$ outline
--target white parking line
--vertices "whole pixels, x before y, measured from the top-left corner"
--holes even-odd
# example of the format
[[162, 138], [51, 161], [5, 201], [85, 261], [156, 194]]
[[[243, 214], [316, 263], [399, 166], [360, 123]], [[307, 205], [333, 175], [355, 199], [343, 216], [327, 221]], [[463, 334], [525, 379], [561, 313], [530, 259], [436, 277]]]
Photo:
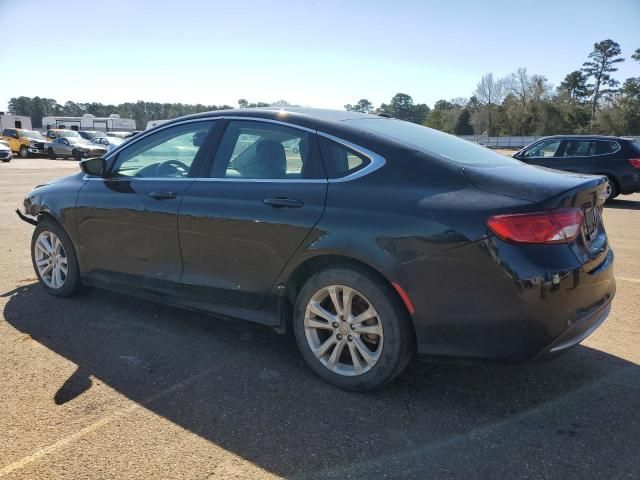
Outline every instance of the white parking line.
[[201, 378], [220, 368], [220, 364], [215, 367], [205, 370], [185, 381], [177, 383], [160, 392], [145, 399], [141, 402], [115, 412], [102, 418], [73, 434], [38, 450], [33, 453], [18, 460], [0, 469], [0, 477], [3, 477], [15, 471], [23, 468], [31, 463], [60, 449], [65, 446], [106, 425], [115, 419], [119, 418], [137, 409], [143, 408], [145, 406], [192, 383]]

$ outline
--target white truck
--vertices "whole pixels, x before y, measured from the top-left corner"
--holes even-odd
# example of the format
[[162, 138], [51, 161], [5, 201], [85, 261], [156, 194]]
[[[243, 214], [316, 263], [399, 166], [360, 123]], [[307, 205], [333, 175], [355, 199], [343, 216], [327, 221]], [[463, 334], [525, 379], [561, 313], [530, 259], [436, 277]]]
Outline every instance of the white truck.
[[132, 131], [136, 130], [136, 122], [132, 119], [120, 118], [119, 114], [112, 114], [107, 117], [97, 117], [91, 114], [85, 114], [81, 117], [47, 116], [42, 118], [42, 126], [43, 130], [58, 129], [85, 130], [96, 130], [105, 132], [116, 131]]
[[32, 130], [31, 118], [27, 116], [5, 114], [2, 112], [0, 112], [0, 133], [5, 129], [17, 129]]

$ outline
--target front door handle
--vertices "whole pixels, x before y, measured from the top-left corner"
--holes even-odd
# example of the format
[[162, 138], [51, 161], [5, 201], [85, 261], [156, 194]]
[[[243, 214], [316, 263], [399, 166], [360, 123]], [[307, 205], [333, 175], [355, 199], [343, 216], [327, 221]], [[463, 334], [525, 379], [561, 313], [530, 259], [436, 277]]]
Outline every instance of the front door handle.
[[153, 191], [148, 193], [148, 196], [158, 200], [169, 199], [174, 199], [176, 198], [176, 194], [175, 192], [165, 191]]
[[300, 208], [304, 206], [304, 203], [300, 200], [283, 197], [276, 197], [274, 198], [270, 198], [263, 200], [264, 204], [272, 206], [274, 208]]

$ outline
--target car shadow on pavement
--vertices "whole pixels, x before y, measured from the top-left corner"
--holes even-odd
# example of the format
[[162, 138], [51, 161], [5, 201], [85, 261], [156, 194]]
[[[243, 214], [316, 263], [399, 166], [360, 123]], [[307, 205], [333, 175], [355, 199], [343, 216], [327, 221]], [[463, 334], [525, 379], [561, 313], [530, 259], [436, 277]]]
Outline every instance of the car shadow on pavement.
[[640, 441], [640, 368], [635, 364], [597, 350], [580, 346], [553, 361], [521, 366], [438, 364], [415, 360], [398, 380], [378, 391], [364, 394], [342, 392], [319, 380], [303, 363], [291, 335], [281, 336], [264, 327], [243, 322], [221, 320], [97, 289], [73, 299], [60, 299], [48, 296], [36, 283], [3, 294], [9, 297], [3, 316], [13, 327], [79, 367], [52, 398], [59, 405], [91, 391], [91, 375], [149, 410], [275, 474], [299, 478], [377, 478], [382, 477], [513, 478], [534, 477], [593, 478], [639, 477], [638, 447]]
[[628, 200], [618, 198], [613, 200], [606, 204], [606, 208], [624, 209], [631, 210], [640, 210], [640, 201]]

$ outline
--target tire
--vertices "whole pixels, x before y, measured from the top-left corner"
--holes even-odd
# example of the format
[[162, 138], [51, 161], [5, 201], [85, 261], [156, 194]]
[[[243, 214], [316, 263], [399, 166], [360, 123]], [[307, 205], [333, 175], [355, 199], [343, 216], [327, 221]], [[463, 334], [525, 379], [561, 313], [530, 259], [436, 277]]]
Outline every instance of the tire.
[[47, 151], [47, 155], [49, 159], [55, 160], [57, 157], [53, 149], [51, 148], [50, 147]]
[[[294, 309], [293, 324], [296, 341], [304, 359], [314, 372], [327, 382], [341, 389], [352, 391], [365, 391], [381, 387], [392, 380], [402, 372], [415, 353], [415, 336], [410, 317], [394, 290], [374, 274], [366, 270], [346, 265], [337, 265], [318, 272], [308, 279], [298, 294]], [[323, 298], [320, 304], [335, 316], [336, 309], [330, 292], [333, 288], [339, 305], [344, 306], [344, 295], [351, 290], [352, 296], [350, 321], [338, 315], [335, 322], [326, 321], [312, 312], [307, 315], [310, 302]], [[351, 322], [364, 310], [368, 311], [367, 303], [377, 315], [361, 323]], [[337, 361], [331, 362], [341, 334], [343, 344]], [[313, 344], [319, 353], [327, 342], [336, 342], [335, 346], [327, 348], [324, 354], [316, 355], [312, 349]], [[363, 345], [375, 360], [371, 364], [360, 353]], [[322, 328], [312, 328], [316, 323], [309, 323], [309, 316], [323, 324]], [[363, 327], [372, 333], [358, 333]], [[357, 355], [357, 362], [352, 358]]]
[[22, 158], [28, 158], [29, 156], [28, 148], [24, 145], [21, 145], [19, 149], [19, 156]]
[[[79, 269], [75, 250], [71, 241], [62, 227], [57, 223], [50, 219], [44, 219], [39, 222], [34, 231], [31, 244], [31, 254], [33, 266], [40, 283], [47, 293], [54, 296], [61, 297], [70, 297], [79, 292], [83, 287], [80, 278]], [[44, 239], [55, 249], [59, 257], [66, 258], [66, 264], [67, 272], [65, 276], [61, 274], [58, 278], [63, 280], [61, 284], [53, 280], [53, 273], [43, 272], [41, 268], [38, 268], [38, 262], [51, 257], [46, 255], [44, 250], [39, 242], [41, 235], [44, 235]], [[61, 267], [65, 263], [59, 258], [54, 261], [54, 266], [48, 271], [53, 272], [56, 267]], [[56, 249], [56, 242], [51, 242], [52, 238], [51, 233], [61, 242], [61, 249]]]
[[72, 152], [72, 155], [75, 160], [80, 161], [82, 160], [82, 156], [79, 151], [74, 149]]
[[609, 176], [607, 176], [609, 184], [608, 190], [609, 194], [605, 202], [609, 202], [614, 199], [619, 195], [619, 190], [616, 181], [613, 177]]

